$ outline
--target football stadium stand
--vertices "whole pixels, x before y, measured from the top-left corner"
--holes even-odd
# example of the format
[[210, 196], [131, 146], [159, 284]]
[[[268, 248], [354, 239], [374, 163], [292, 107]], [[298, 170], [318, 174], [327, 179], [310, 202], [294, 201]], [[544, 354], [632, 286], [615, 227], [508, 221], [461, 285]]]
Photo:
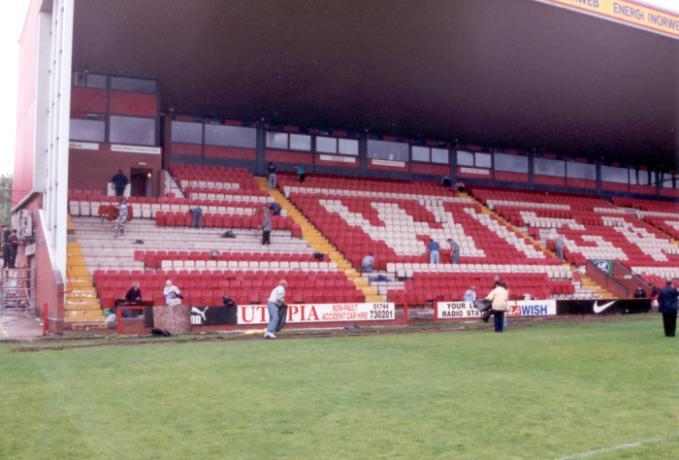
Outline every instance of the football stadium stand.
[[[184, 290], [188, 304], [200, 306], [219, 305], [224, 294], [241, 303], [263, 303], [277, 279], [287, 278], [292, 302], [353, 302], [381, 298], [415, 307], [443, 300], [459, 300], [470, 287], [482, 296], [499, 277], [509, 284], [512, 299], [599, 298], [610, 294], [583, 275], [582, 267], [589, 259], [616, 259], [655, 286], [667, 277], [679, 277], [679, 247], [674, 239], [679, 216], [674, 203], [617, 198], [613, 200], [575, 195], [480, 188], [460, 193], [432, 182], [384, 180], [314, 175], [301, 184], [293, 174], [279, 173], [277, 190], [268, 190], [266, 182], [244, 169], [211, 166], [175, 165], [165, 176], [165, 197], [130, 197], [133, 218], [121, 237], [114, 238], [109, 217], [115, 198], [84, 190], [72, 190], [69, 196], [71, 231], [70, 272], [84, 283], [67, 300], [66, 321], [91, 324], [101, 321], [99, 310], [113, 306], [134, 280], [140, 282], [144, 296], [160, 304], [164, 280], [171, 279]], [[281, 215], [273, 217], [272, 245], [261, 245], [261, 209], [276, 200], [282, 207]], [[431, 265], [426, 245], [433, 239], [441, 245], [441, 262]], [[192, 228], [189, 210], [198, 205], [205, 211], [201, 228]], [[362, 258], [370, 252], [375, 256], [374, 272], [358, 274]], [[555, 256], [553, 241], [558, 234], [565, 240], [564, 263]], [[451, 239], [460, 246], [460, 260], [453, 264], [447, 239]], [[229, 229], [233, 238], [221, 237]]]

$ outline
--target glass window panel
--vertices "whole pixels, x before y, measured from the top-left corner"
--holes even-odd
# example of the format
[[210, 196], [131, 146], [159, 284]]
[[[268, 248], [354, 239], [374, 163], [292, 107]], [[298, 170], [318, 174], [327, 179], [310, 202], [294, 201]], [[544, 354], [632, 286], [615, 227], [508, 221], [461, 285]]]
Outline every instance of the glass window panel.
[[209, 145], [251, 148], [256, 148], [256, 129], [254, 128], [221, 125], [205, 124], [205, 143]]
[[528, 158], [523, 156], [513, 155], [501, 153], [495, 153], [494, 158], [494, 166], [495, 170], [502, 171], [520, 173], [528, 173]]
[[157, 93], [157, 83], [155, 80], [121, 77], [111, 77], [111, 90], [118, 90], [134, 92], [153, 93]]
[[442, 148], [431, 148], [431, 160], [433, 163], [444, 164], [449, 164], [449, 150]]
[[669, 173], [665, 173], [663, 174], [662, 187], [665, 188], [673, 188], [672, 175]]
[[88, 88], [107, 89], [107, 78], [105, 75], [95, 74], [86, 74], [86, 84]]
[[266, 147], [280, 149], [288, 149], [288, 134], [286, 133], [266, 132]]
[[412, 160], [420, 162], [430, 162], [430, 148], [422, 146], [412, 146]]
[[202, 144], [203, 138], [203, 124], [194, 122], [173, 121], [171, 135], [173, 142], [181, 143]]
[[638, 184], [641, 185], [648, 185], [649, 183], [649, 172], [646, 170], [639, 170], [638, 173]]
[[601, 166], [602, 181], [627, 184], [629, 181], [627, 168], [622, 168], [607, 166]]
[[337, 138], [330, 137], [316, 136], [316, 151], [323, 153], [337, 153]]
[[409, 153], [408, 144], [404, 143], [378, 140], [368, 140], [368, 158], [397, 161], [408, 161]]
[[534, 168], [535, 174], [540, 175], [552, 176], [559, 177], [565, 177], [565, 162], [558, 160], [553, 160], [541, 158], [534, 158]]
[[476, 167], [485, 168], [491, 168], [492, 162], [491, 158], [491, 154], [487, 153], [477, 152], [475, 155], [475, 165]]
[[457, 164], [460, 166], [469, 166], [473, 167], [474, 165], [474, 154], [466, 151], [457, 151]]
[[156, 120], [152, 118], [126, 117], [121, 116], [111, 116], [109, 128], [109, 141], [112, 143], [119, 143], [141, 145], [156, 145]]
[[355, 139], [345, 139], [339, 138], [339, 153], [345, 155], [358, 156], [359, 142]]
[[580, 179], [596, 181], [596, 165], [592, 164], [575, 162], [567, 162], [567, 177], [575, 179]]
[[307, 151], [311, 151], [311, 136], [307, 135], [294, 134], [290, 134], [290, 149], [292, 150]]
[[100, 120], [74, 119], [70, 119], [70, 139], [80, 141], [105, 142], [105, 122]]

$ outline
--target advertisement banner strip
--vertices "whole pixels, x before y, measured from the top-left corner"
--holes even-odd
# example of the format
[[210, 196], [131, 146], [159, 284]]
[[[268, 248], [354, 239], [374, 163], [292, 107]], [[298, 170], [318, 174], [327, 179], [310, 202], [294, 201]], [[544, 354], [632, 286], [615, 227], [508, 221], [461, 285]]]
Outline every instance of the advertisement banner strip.
[[[510, 310], [506, 313], [511, 317], [555, 316], [557, 312], [555, 300], [532, 300], [528, 301], [525, 300], [521, 301], [509, 301]], [[437, 319], [455, 319], [480, 318], [480, 313], [474, 306], [472, 302], [459, 301], [457, 302], [437, 302], [436, 307]]]
[[[351, 322], [364, 321], [392, 321], [396, 319], [394, 303], [344, 303], [340, 304], [295, 304], [289, 305], [287, 313], [287, 323]], [[237, 312], [237, 324], [242, 325], [264, 325], [268, 323], [269, 315], [266, 305], [239, 305]]]
[[568, 9], [606, 19], [626, 25], [661, 34], [679, 40], [679, 14], [655, 8], [631, 0], [536, 0], [536, 1]]

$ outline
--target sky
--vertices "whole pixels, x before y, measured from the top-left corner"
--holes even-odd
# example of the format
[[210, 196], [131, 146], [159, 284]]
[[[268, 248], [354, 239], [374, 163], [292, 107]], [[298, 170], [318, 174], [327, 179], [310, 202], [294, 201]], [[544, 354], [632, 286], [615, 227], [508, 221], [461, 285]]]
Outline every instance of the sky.
[[[11, 174], [13, 170], [14, 151], [15, 145], [16, 111], [16, 94], [18, 78], [18, 42], [27, 8], [30, 0], [4, 0], [2, 6], [2, 13], [0, 17], [0, 55], [2, 59], [3, 70], [0, 74], [0, 174]], [[679, 0], [636, 0], [642, 3], [655, 6], [679, 13]]]

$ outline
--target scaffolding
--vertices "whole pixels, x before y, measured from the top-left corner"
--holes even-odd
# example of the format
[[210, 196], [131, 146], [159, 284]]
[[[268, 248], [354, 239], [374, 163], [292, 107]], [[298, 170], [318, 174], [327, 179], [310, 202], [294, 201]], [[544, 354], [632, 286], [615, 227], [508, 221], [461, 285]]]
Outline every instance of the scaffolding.
[[5, 268], [0, 270], [0, 314], [2, 314], [8, 309], [12, 309], [21, 310], [35, 314], [35, 270], [27, 268], [19, 268], [13, 269]]

